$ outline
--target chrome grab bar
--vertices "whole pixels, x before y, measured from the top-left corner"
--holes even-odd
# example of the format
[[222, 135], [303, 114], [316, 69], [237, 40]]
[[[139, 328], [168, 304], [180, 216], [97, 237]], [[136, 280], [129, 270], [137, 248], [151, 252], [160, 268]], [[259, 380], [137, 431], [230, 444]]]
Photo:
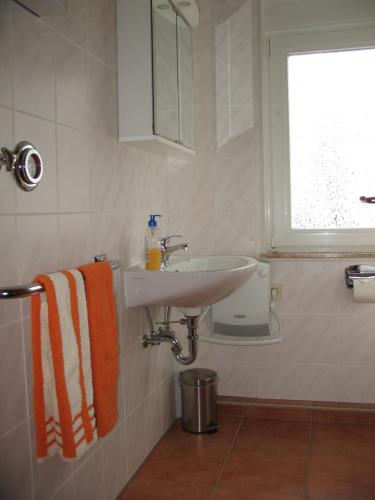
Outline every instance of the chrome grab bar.
[[[8, 287], [0, 288], [0, 299], [9, 299], [16, 298], [16, 299], [30, 296], [44, 291], [44, 288], [40, 284], [33, 282], [26, 284]], [[120, 261], [116, 260], [109, 260], [108, 262], [112, 270], [115, 270], [121, 267]], [[95, 262], [107, 261], [107, 256], [104, 254], [99, 255], [95, 256]]]
[[361, 202], [371, 204], [375, 204], [375, 196], [371, 197], [361, 196], [360, 199]]

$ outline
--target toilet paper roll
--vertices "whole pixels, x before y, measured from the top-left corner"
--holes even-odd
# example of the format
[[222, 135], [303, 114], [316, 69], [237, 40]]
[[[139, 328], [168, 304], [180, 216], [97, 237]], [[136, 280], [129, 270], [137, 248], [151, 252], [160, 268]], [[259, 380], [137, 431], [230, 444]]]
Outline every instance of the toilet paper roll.
[[357, 279], [353, 280], [354, 293], [353, 294], [353, 302], [371, 303], [375, 303], [375, 278], [365, 278], [363, 279]]
[[358, 270], [362, 273], [368, 273], [375, 272], [375, 266], [373, 265], [364, 264], [360, 264], [358, 267]]

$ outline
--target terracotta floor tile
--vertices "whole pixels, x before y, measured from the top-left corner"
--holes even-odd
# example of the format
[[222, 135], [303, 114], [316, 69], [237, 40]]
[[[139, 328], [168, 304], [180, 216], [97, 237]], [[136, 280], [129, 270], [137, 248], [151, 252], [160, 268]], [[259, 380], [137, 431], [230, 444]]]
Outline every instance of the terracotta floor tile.
[[133, 479], [119, 496], [117, 500], [202, 500], [208, 500], [212, 488], [176, 482], [169, 482], [167, 486], [164, 481], [153, 478], [144, 478], [140, 479]]
[[179, 481], [209, 486], [214, 486], [227, 454], [227, 448], [210, 447], [193, 444], [192, 445], [186, 444], [176, 447], [170, 446], [166, 446], [161, 442], [152, 453], [137, 473], [137, 478], [141, 479], [154, 478], [160, 479], [164, 481]]
[[290, 493], [283, 494], [281, 493], [269, 494], [262, 492], [255, 492], [247, 486], [235, 485], [230, 487], [223, 486], [219, 487], [212, 498], [215, 500], [304, 500], [305, 498], [303, 494], [299, 495], [289, 494]]
[[346, 423], [350, 423], [365, 424], [370, 423], [375, 424], [375, 411], [349, 411], [343, 410], [339, 411], [336, 409], [314, 409], [312, 412], [312, 420], [318, 422], [327, 422]]
[[313, 422], [312, 427], [312, 452], [319, 455], [326, 454], [339, 456], [344, 455], [351, 457], [362, 457], [366, 456], [375, 460], [375, 425], [369, 425], [346, 424], [336, 423], [319, 423]]
[[219, 420], [219, 428], [218, 432], [207, 434], [197, 434], [189, 433], [183, 430], [180, 421], [176, 422], [160, 442], [137, 473], [137, 478], [147, 479], [151, 477], [167, 481], [180, 481], [202, 485], [213, 486], [215, 483], [231, 445], [241, 423], [241, 419], [236, 417], [221, 416]]
[[262, 450], [235, 447], [232, 452], [223, 472], [219, 486], [229, 488], [239, 484], [253, 493], [272, 494], [277, 494], [302, 495], [305, 488], [307, 464], [308, 459], [307, 452], [283, 450], [279, 450], [275, 453], [269, 450], [261, 449]]
[[312, 457], [310, 466], [309, 483], [309, 500], [375, 500], [375, 459], [363, 457], [356, 457], [336, 454], [332, 455], [315, 453]]
[[219, 427], [217, 432], [197, 434], [184, 431], [180, 419], [175, 423], [163, 438], [160, 443], [162, 447], [180, 448], [182, 446], [186, 445], [199, 448], [205, 447], [210, 448], [212, 447], [220, 450], [224, 448], [228, 449], [232, 442], [237, 432], [242, 420], [239, 417], [223, 415], [219, 415]]
[[195, 435], [182, 430], [180, 421], [175, 424], [161, 441], [121, 495], [118, 500], [211, 500], [210, 494], [221, 473], [220, 481], [212, 500], [375, 500], [375, 425], [346, 424], [330, 422], [314, 422], [245, 418], [221, 414], [219, 432], [212, 434]]
[[307, 453], [310, 439], [310, 423], [306, 422], [298, 422], [263, 420], [244, 419], [235, 443], [235, 448], [248, 448], [252, 450], [263, 451], [271, 453], [289, 451]]

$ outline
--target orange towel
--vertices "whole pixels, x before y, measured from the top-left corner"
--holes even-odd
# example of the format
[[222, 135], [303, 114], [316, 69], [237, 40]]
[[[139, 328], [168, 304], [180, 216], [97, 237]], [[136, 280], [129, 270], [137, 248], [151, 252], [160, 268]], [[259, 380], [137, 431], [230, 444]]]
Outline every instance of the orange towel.
[[116, 322], [116, 312], [113, 288], [112, 273], [110, 266], [106, 261], [82, 266], [78, 268], [85, 278], [85, 283], [88, 312], [90, 336], [92, 371], [94, 398], [94, 406], [98, 432], [98, 436], [105, 436], [115, 425], [117, 418], [117, 386], [119, 370], [119, 352]]
[[34, 380], [33, 388], [36, 431], [36, 456], [40, 460], [58, 453], [65, 460], [71, 460], [81, 456], [97, 439], [93, 401], [89, 332], [85, 292], [82, 275], [76, 270], [72, 270], [37, 276], [34, 280], [44, 286], [45, 292], [32, 296], [32, 341]]

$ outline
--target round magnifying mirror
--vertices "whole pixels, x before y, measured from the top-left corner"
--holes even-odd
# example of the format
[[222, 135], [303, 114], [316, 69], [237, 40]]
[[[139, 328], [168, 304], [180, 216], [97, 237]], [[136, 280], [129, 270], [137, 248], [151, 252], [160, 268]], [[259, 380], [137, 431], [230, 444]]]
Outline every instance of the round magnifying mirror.
[[15, 164], [14, 170], [16, 178], [21, 188], [27, 191], [31, 191], [37, 186], [41, 179], [43, 174], [43, 162], [41, 156], [31, 143], [22, 142], [17, 145], [15, 152], [17, 158]]

